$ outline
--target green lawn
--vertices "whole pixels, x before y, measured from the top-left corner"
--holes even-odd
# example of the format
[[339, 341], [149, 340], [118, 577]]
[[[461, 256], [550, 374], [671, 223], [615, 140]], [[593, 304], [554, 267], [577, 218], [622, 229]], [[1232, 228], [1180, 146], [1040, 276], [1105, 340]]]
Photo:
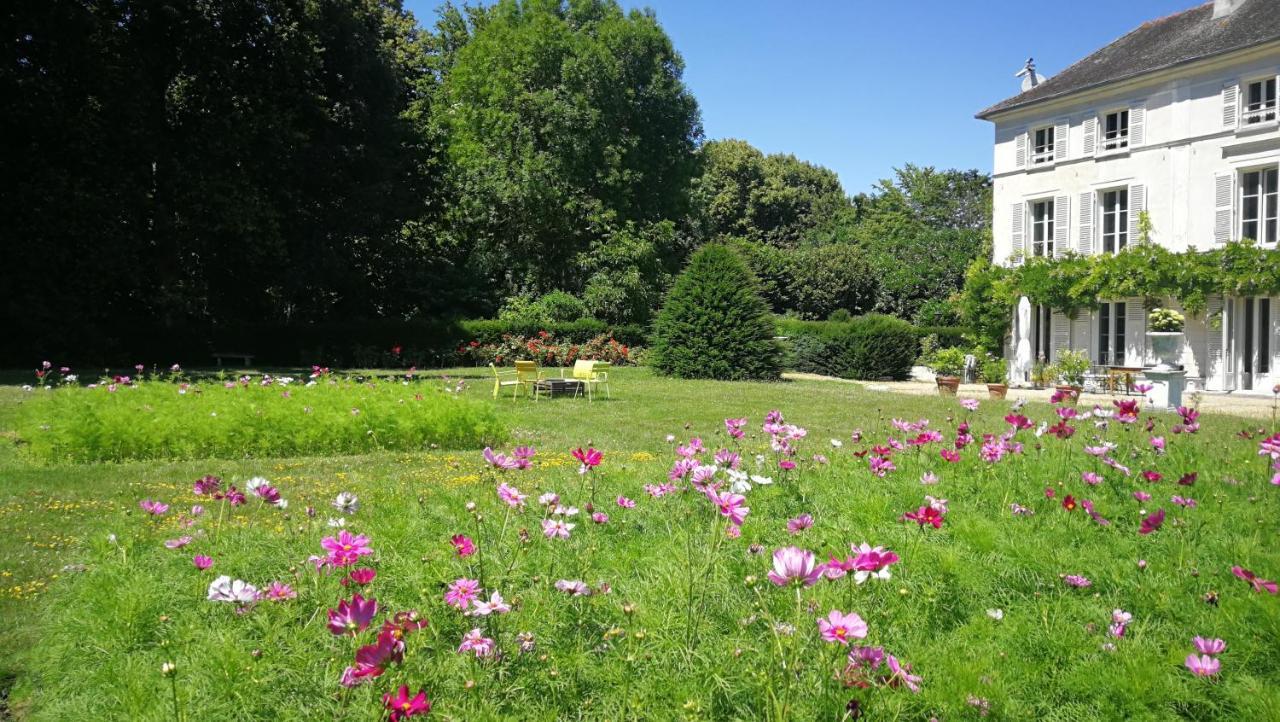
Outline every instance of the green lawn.
[[[491, 400], [483, 372], [467, 368], [448, 375], [473, 377], [464, 394], [494, 406], [514, 445], [536, 446], [534, 468], [501, 475], [529, 497], [526, 511], [508, 515], [478, 449], [403, 451], [351, 456], [43, 466], [9, 443], [0, 453], [0, 629], [9, 711], [20, 719], [173, 719], [175, 703], [161, 664], [176, 662], [178, 703], [188, 719], [372, 719], [382, 713], [381, 694], [401, 684], [426, 689], [438, 718], [837, 719], [854, 697], [872, 719], [976, 718], [985, 703], [994, 719], [1280, 719], [1280, 597], [1255, 592], [1229, 571], [1236, 563], [1270, 580], [1280, 576], [1280, 491], [1258, 449], [1257, 421], [1205, 415], [1197, 435], [1169, 433], [1178, 416], [1154, 415], [1155, 428], [1079, 421], [1069, 441], [1020, 430], [1024, 451], [991, 464], [978, 459], [981, 434], [1005, 432], [1008, 403], [987, 401], [972, 415], [953, 400], [883, 394], [830, 382], [729, 383], [662, 380], [639, 368], [614, 371], [614, 399]], [[370, 537], [377, 577], [366, 590], [388, 612], [416, 608], [431, 624], [408, 637], [404, 663], [348, 692], [337, 683], [357, 646], [373, 642], [373, 628], [354, 640], [330, 634], [324, 613], [352, 591], [310, 569], [338, 491], [354, 492], [362, 502], [346, 528]], [[758, 452], [776, 483], [751, 489], [740, 539], [724, 536], [725, 523], [703, 496], [689, 491], [651, 499], [643, 486], [665, 481], [679, 443], [698, 435], [709, 450], [740, 447], [724, 434], [727, 417], [749, 418], [739, 451], [754, 472]], [[889, 581], [824, 580], [797, 593], [766, 582], [772, 550], [794, 544], [826, 558], [864, 541], [890, 547], [902, 557]], [[860, 614], [870, 628], [863, 644], [883, 646], [924, 678], [919, 695], [901, 686], [846, 687], [837, 678], [845, 648], [820, 640], [815, 621], [833, 609]], [[893, 419], [926, 419], [950, 441], [966, 416], [979, 439], [952, 465], [938, 457], [938, 443], [893, 454], [897, 469], [879, 479], [855, 453], [885, 442]], [[568, 450], [590, 444], [605, 452], [596, 481], [596, 505], [610, 520], [597, 527], [581, 512], [570, 539], [545, 539], [537, 497], [548, 490], [584, 509], [591, 491]], [[287, 510], [251, 503], [219, 517], [220, 505], [192, 494], [192, 481], [208, 473], [237, 484], [264, 475], [290, 500]], [[206, 588], [218, 573], [258, 584], [289, 582], [299, 596], [237, 614], [230, 604], [205, 601]], [[509, 615], [466, 618], [441, 598], [448, 582], [480, 574], [486, 583], [514, 605]], [[771, 408], [806, 430], [794, 472], [779, 473], [761, 424]], [[1197, 678], [1182, 665], [1196, 634], [1228, 641], [1217, 677]], [[942, 529], [921, 528], [898, 517], [924, 504], [925, 493], [949, 500]], [[504, 659], [485, 662], [455, 651], [472, 627], [496, 639]], [[1081, 451], [1095, 436], [1119, 444], [1111, 455], [1134, 471], [1128, 478]], [[0, 427], [12, 438], [17, 409], [30, 392], [0, 386]], [[1065, 494], [1093, 500], [1107, 527], [1059, 505]], [[611, 592], [572, 599], [551, 584], [574, 578]], [[455, 533], [476, 538], [481, 555], [459, 560], [448, 540]], [[1134, 614], [1123, 638], [1111, 639], [1106, 630], [1117, 607]], [[1140, 536], [1141, 510], [1169, 515], [1159, 531]], [[179, 528], [179, 512], [202, 501], [208, 510], [191, 528]], [[172, 504], [166, 516], [150, 519], [137, 506], [146, 497]], [[791, 536], [786, 520], [811, 513], [813, 527]], [[528, 631], [537, 639], [535, 650], [521, 655], [515, 634]], [[191, 566], [192, 554], [209, 554], [216, 564], [204, 573]], [[1168, 454], [1156, 456], [1147, 441], [1153, 433], [1168, 440]], [[1082, 470], [1100, 471], [1106, 480], [1094, 488], [1080, 481]], [[1033, 421], [1051, 420], [1051, 406], [1024, 408]], [[161, 544], [184, 533], [195, 540], [179, 551]], [[1087, 590], [1063, 584], [1066, 573], [1089, 577]], [[1196, 498], [1195, 510], [1169, 503], [1174, 494]], [[471, 500], [484, 516], [479, 528], [464, 507]], [[1144, 468], [1164, 474], [1157, 484], [1139, 479]], [[1189, 471], [1200, 472], [1193, 487], [1175, 484]], [[636, 500], [633, 510], [615, 505], [618, 494]], [[925, 471], [939, 476], [933, 487], [920, 484]], [[1145, 504], [1130, 497], [1136, 489], [1153, 495]], [[1013, 502], [1036, 512], [1014, 517]]]

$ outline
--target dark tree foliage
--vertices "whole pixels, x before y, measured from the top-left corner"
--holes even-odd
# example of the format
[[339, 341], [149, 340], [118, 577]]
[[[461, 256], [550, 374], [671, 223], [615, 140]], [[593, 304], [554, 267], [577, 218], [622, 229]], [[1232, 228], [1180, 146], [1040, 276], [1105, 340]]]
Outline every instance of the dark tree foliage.
[[17, 323], [8, 338], [48, 353], [81, 351], [84, 345], [108, 348], [130, 329], [168, 329], [241, 320], [301, 320], [398, 312], [426, 269], [406, 263], [422, 251], [400, 227], [420, 212], [431, 191], [431, 155], [406, 112], [420, 102], [425, 64], [416, 26], [395, 0], [219, 0], [19, 0], [0, 9], [6, 63], [0, 67], [0, 131], [10, 143], [0, 158], [0, 236], [6, 240], [0, 282], [6, 289], [4, 315]]
[[676, 280], [654, 325], [652, 365], [660, 373], [685, 378], [708, 378], [726, 380], [770, 380], [778, 378], [780, 371], [780, 351], [774, 339], [775, 331], [768, 307], [758, 293], [756, 279], [737, 252], [721, 244], [707, 244], [694, 253], [687, 268]]

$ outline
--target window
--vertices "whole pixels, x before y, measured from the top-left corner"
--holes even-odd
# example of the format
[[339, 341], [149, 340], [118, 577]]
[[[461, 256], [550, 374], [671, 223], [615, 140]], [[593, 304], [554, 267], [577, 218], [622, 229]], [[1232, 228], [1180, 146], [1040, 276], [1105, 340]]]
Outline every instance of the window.
[[1276, 112], [1276, 77], [1247, 83], [1244, 87], [1244, 106], [1242, 116], [1242, 123], [1248, 125], [1275, 121], [1277, 117]]
[[1115, 253], [1127, 247], [1129, 221], [1128, 192], [1127, 188], [1104, 191], [1101, 195], [1102, 203], [1102, 249], [1104, 253]]
[[1047, 126], [1035, 130], [1033, 134], [1033, 149], [1032, 160], [1033, 164], [1040, 164], [1052, 162], [1054, 158], [1055, 138], [1055, 130], [1053, 126]]
[[1104, 115], [1103, 126], [1102, 151], [1113, 151], [1127, 148], [1129, 144], [1129, 112], [1127, 109]]
[[1124, 345], [1126, 304], [1122, 302], [1102, 303], [1099, 310], [1097, 364], [1103, 366], [1118, 366], [1124, 364]]
[[1241, 176], [1241, 238], [1247, 238], [1266, 243], [1275, 243], [1277, 239], [1277, 194], [1278, 172], [1275, 167], [1244, 172]]
[[1031, 202], [1032, 216], [1032, 255], [1037, 256], [1052, 257], [1054, 253], [1054, 201], [1050, 199]]

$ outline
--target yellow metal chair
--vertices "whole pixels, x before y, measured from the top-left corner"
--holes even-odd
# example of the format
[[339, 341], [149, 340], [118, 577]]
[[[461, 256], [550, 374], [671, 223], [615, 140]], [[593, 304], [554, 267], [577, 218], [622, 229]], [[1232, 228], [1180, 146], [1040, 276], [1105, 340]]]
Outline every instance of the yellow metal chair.
[[540, 383], [542, 379], [542, 371], [534, 361], [528, 360], [515, 362], [515, 371], [518, 384], [522, 386], [527, 386], [530, 396], [536, 401], [539, 395], [542, 391]]
[[513, 396], [513, 400], [522, 382], [518, 381], [516, 369], [499, 368], [493, 363], [488, 364], [494, 373], [495, 383], [492, 397], [497, 398], [502, 389], [508, 387], [512, 388]]
[[596, 386], [603, 386], [606, 392], [607, 398], [611, 398], [611, 390], [609, 385], [608, 374], [611, 364], [607, 362], [584, 360], [576, 360], [572, 372], [572, 379], [580, 382], [580, 389], [585, 387], [589, 401], [593, 399], [593, 393]]
[[542, 379], [542, 372], [534, 361], [516, 361], [514, 368], [499, 368], [493, 363], [489, 364], [494, 373], [495, 383], [493, 391], [493, 395], [496, 399], [504, 389], [510, 387], [512, 391], [512, 399], [515, 400], [523, 389], [527, 388], [529, 395], [537, 400], [540, 391], [538, 382]]

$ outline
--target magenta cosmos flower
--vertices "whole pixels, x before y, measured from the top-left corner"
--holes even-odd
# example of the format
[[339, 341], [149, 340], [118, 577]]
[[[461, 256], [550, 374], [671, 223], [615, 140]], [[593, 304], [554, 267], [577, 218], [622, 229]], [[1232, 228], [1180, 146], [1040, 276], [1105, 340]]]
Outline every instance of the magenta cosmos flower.
[[826, 618], [817, 619], [817, 625], [823, 639], [828, 642], [837, 643], [848, 646], [850, 639], [861, 639], [866, 637], [868, 630], [867, 624], [860, 616], [855, 613], [846, 614], [838, 610], [831, 610]]
[[633, 508], [637, 505], [635, 501], [627, 497], [621, 495], [617, 497], [616, 502], [617, 505], [622, 508]]
[[322, 547], [329, 552], [329, 563], [335, 566], [348, 566], [356, 563], [361, 556], [370, 555], [374, 552], [369, 545], [370, 541], [369, 537], [365, 535], [354, 535], [343, 529], [336, 537], [326, 537], [322, 539]]
[[498, 485], [497, 490], [497, 494], [502, 501], [512, 508], [523, 508], [526, 502], [527, 495], [523, 494], [516, 488], [504, 482]]
[[463, 558], [473, 555], [476, 551], [476, 547], [474, 541], [470, 538], [464, 535], [459, 534], [451, 536], [451, 543], [458, 557]]
[[730, 493], [720, 494], [713, 490], [709, 490], [707, 496], [718, 508], [721, 515], [726, 516], [736, 526], [741, 526], [751, 509], [746, 506], [746, 498], [740, 494]]
[[886, 580], [890, 578], [889, 566], [899, 561], [899, 555], [880, 546], [872, 547], [865, 542], [858, 546], [851, 545], [851, 549], [854, 553], [851, 566], [854, 573], [856, 583], [861, 584], [872, 577], [882, 580]]
[[462, 642], [458, 649], [459, 653], [473, 652], [477, 658], [486, 658], [492, 656], [495, 651], [495, 644], [493, 639], [484, 637], [482, 630], [479, 628], [475, 628], [465, 634]]
[[568, 539], [575, 524], [566, 522], [560, 519], [542, 519], [543, 534], [549, 539], [559, 538], [564, 539]]
[[[580, 462], [579, 473], [586, 473], [591, 469], [601, 464], [603, 456], [601, 452], [589, 446], [585, 451], [580, 447], [571, 452], [573, 457]], [[699, 447], [701, 442], [699, 440]]]
[[138, 503], [141, 509], [148, 514], [155, 516], [159, 516], [165, 514], [169, 509], [169, 505], [161, 502], [148, 499], [144, 499]]
[[790, 534], [796, 535], [813, 526], [813, 517], [808, 514], [802, 514], [787, 521], [787, 529]]
[[415, 696], [410, 696], [408, 685], [401, 685], [396, 693], [388, 693], [383, 696], [384, 707], [390, 712], [389, 721], [394, 722], [414, 716], [427, 714], [431, 708], [431, 704], [426, 695], [425, 691], [420, 689]]
[[1165, 510], [1159, 509], [1158, 511], [1143, 519], [1139, 532], [1142, 535], [1148, 535], [1158, 530], [1163, 524], [1165, 517]]
[[812, 586], [822, 577], [823, 566], [817, 562], [813, 552], [791, 546], [776, 550], [773, 554], [772, 569], [767, 575], [770, 581], [779, 586], [795, 585]]
[[1226, 648], [1226, 644], [1224, 640], [1216, 638], [1212, 639], [1207, 639], [1200, 636], [1193, 637], [1193, 642], [1198, 652], [1204, 655], [1208, 655], [1212, 656], [1222, 653]]
[[503, 471], [515, 469], [520, 467], [519, 461], [502, 453], [496, 452], [491, 447], [486, 447], [482, 453], [483, 457], [488, 464], [499, 471]]
[[932, 506], [922, 506], [913, 512], [907, 512], [900, 518], [905, 521], [914, 521], [921, 527], [928, 525], [938, 530], [943, 525], [944, 519], [944, 514]]
[[350, 601], [340, 599], [337, 610], [328, 609], [328, 627], [333, 634], [339, 636], [349, 634], [353, 636], [367, 628], [376, 614], [378, 607], [376, 599], [370, 598], [366, 600], [357, 592]]
[[1089, 588], [1093, 583], [1086, 577], [1079, 575], [1065, 575], [1063, 578], [1064, 583], [1070, 586], [1078, 588]]
[[478, 581], [473, 579], [459, 578], [449, 585], [444, 596], [444, 601], [451, 606], [461, 610], [466, 609], [477, 596], [480, 590]]
[[195, 555], [193, 558], [193, 565], [199, 570], [205, 570], [213, 566], [214, 561], [211, 557], [204, 555]]
[[1231, 568], [1232, 573], [1239, 578], [1250, 583], [1255, 591], [1260, 593], [1265, 591], [1271, 594], [1277, 594], [1278, 589], [1276, 581], [1267, 580], [1260, 577], [1255, 573], [1236, 565]]
[[1220, 670], [1220, 662], [1217, 658], [1207, 655], [1201, 655], [1189, 654], [1184, 663], [1185, 665], [1194, 675], [1202, 677], [1211, 677], [1217, 675]]

